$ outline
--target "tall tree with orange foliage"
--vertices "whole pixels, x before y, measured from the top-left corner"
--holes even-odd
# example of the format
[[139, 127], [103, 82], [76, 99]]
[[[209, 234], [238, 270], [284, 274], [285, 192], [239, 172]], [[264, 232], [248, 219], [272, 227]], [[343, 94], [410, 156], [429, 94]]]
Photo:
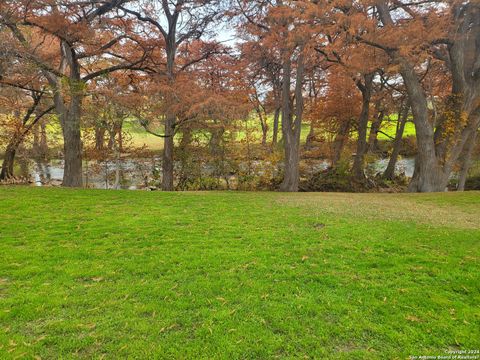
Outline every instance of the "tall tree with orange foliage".
[[2, 131], [2, 138], [6, 137], [6, 144], [4, 157], [0, 173], [0, 180], [7, 180], [14, 177], [14, 167], [15, 157], [19, 147], [29, 135], [36, 124], [52, 111], [53, 107], [45, 99], [46, 90], [40, 89], [22, 89], [17, 86], [14, 87], [4, 88], [0, 92], [0, 105], [2, 109], [2, 114], [0, 114], [0, 127]]
[[239, 12], [245, 19], [247, 30], [257, 35], [258, 41], [258, 46], [270, 49], [270, 56], [274, 54], [281, 69], [281, 119], [284, 148], [284, 178], [279, 190], [289, 192], [298, 191], [300, 175], [299, 171], [300, 153], [300, 138], [304, 107], [304, 91], [305, 75], [318, 60], [313, 48], [315, 43], [321, 35], [312, 24], [312, 19], [307, 10], [310, 4], [306, 2], [270, 1], [245, 2], [239, 2]]
[[145, 52], [141, 42], [129, 35], [131, 23], [112, 11], [127, 0], [91, 1], [78, 1], [70, 0], [50, 2], [35, 0], [6, 0], [0, 6], [0, 23], [12, 32], [12, 50], [19, 60], [36, 66], [47, 80], [52, 91], [55, 109], [59, 117], [63, 132], [65, 165], [64, 169], [63, 186], [82, 187], [82, 150], [80, 124], [82, 101], [89, 81], [114, 71], [137, 68], [145, 59]]
[[[414, 175], [409, 187], [410, 191], [421, 192], [442, 191], [446, 188], [452, 171], [469, 141], [474, 139], [480, 123], [480, 44], [480, 4], [476, 1], [451, 1], [447, 2], [429, 1], [415, 2], [378, 0], [360, 2], [368, 7], [349, 7], [344, 13], [347, 18], [354, 12], [359, 19], [359, 14], [363, 14], [364, 20], [358, 22], [357, 31], [350, 30], [353, 39], [359, 42], [381, 50], [387, 55], [402, 77], [410, 99], [415, 126], [418, 149]], [[443, 115], [434, 123], [429, 111], [429, 98], [423, 86], [424, 75], [428, 59], [442, 62], [452, 78], [451, 94], [444, 105]], [[367, 27], [375, 29], [367, 33], [359, 33], [358, 27]]]
[[20, 61], [10, 49], [11, 41], [11, 35], [4, 29], [0, 29], [0, 69], [0, 125], [1, 131], [0, 142], [5, 144], [5, 152], [0, 175], [0, 180], [6, 180], [14, 176], [13, 170], [16, 153], [38, 122], [53, 110], [46, 80], [38, 70]]
[[210, 46], [203, 46], [197, 57], [178, 60], [179, 49], [183, 46], [188, 47], [190, 43], [200, 39], [207, 34], [212, 24], [216, 22], [222, 13], [222, 0], [187, 0], [163, 1], [156, 0], [154, 1], [139, 1], [142, 5], [140, 10], [136, 1], [131, 4], [122, 4], [121, 9], [141, 21], [144, 31], [148, 32], [160, 51], [159, 57], [153, 60], [152, 69], [156, 76], [156, 80], [165, 83], [163, 95], [164, 101], [167, 105], [164, 123], [164, 134], [160, 135], [164, 140], [162, 164], [163, 177], [162, 182], [162, 189], [171, 192], [174, 188], [174, 143], [175, 129], [177, 125], [177, 115], [174, 110], [177, 105], [177, 100], [175, 96], [175, 84], [177, 75], [185, 70], [190, 66], [207, 58], [217, 51], [215, 44], [211, 42]]

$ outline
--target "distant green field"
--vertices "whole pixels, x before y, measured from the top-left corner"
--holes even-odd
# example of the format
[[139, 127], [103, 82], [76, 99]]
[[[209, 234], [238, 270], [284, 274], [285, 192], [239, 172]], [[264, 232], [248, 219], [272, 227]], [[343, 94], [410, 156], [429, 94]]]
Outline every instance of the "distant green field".
[[[378, 139], [381, 140], [391, 140], [395, 137], [396, 133], [396, 129], [397, 123], [394, 121], [388, 121], [390, 122], [385, 122], [382, 124], [381, 131], [387, 134], [387, 135], [380, 133], [378, 135]], [[413, 122], [407, 122], [405, 127], [403, 136], [404, 138], [412, 136], [415, 136], [416, 132], [415, 130], [415, 126]]]
[[0, 359], [119, 359], [405, 359], [412, 356], [443, 356], [447, 350], [480, 349], [480, 230], [479, 225], [480, 193], [402, 194], [301, 194], [217, 192], [205, 193], [168, 193], [105, 191], [0, 186]]
[[[378, 135], [379, 140], [391, 140], [395, 137], [396, 133], [396, 129], [397, 123], [396, 116], [392, 115], [390, 121], [384, 121], [381, 127], [381, 131]], [[249, 127], [255, 129], [254, 133], [257, 139], [261, 139], [261, 127], [258, 118], [254, 118], [248, 121]], [[413, 122], [407, 122], [404, 132], [404, 137], [415, 136], [415, 127]], [[310, 124], [306, 123], [302, 123], [301, 138], [301, 142], [304, 144], [310, 131]], [[273, 117], [269, 116], [268, 118], [269, 134], [267, 138], [271, 142], [273, 131]], [[352, 134], [353, 139], [359, 136], [358, 135], [355, 130]], [[241, 133], [241, 138], [245, 137], [245, 133]], [[370, 121], [368, 130], [370, 130], [371, 123]], [[279, 135], [281, 138], [281, 129]]]
[[124, 130], [131, 136], [130, 141], [130, 145], [135, 148], [141, 148], [145, 146], [148, 149], [152, 151], [161, 151], [163, 148], [164, 141], [162, 138], [149, 134], [145, 130], [136, 120], [130, 120], [125, 122], [124, 126]]
[[[124, 129], [129, 135], [127, 143], [134, 148], [140, 148], [145, 147], [150, 150], [156, 152], [160, 152], [163, 148], [163, 139], [147, 133], [137, 121], [132, 119], [125, 122]], [[48, 127], [48, 136], [51, 148], [62, 144], [61, 131], [59, 124], [53, 121]], [[396, 121], [392, 120], [384, 123], [381, 129], [385, 134], [379, 132], [378, 137], [381, 140], [390, 140], [395, 136], [396, 126]], [[260, 123], [258, 119], [254, 118], [242, 123], [248, 127], [254, 141], [259, 142], [262, 136]], [[405, 129], [404, 137], [415, 136], [415, 128], [413, 122], [408, 122]], [[306, 123], [302, 123], [301, 142], [305, 143], [310, 130], [310, 125]], [[273, 117], [269, 116], [269, 131], [267, 139], [271, 142], [273, 131]], [[236, 139], [240, 141], [246, 139], [246, 130], [239, 130]], [[357, 137], [355, 131], [351, 137]], [[158, 132], [162, 133], [161, 128]], [[281, 138], [281, 129], [279, 135]]]
[[[163, 139], [147, 133], [135, 120], [130, 120], [125, 123], [124, 128], [131, 136], [131, 145], [136, 148], [144, 146], [153, 151], [161, 151], [163, 148]], [[258, 143], [261, 139], [262, 134], [260, 124], [258, 118], [252, 118], [247, 121], [238, 122], [251, 131], [251, 135]], [[386, 133], [387, 135], [380, 133], [378, 135], [379, 140], [390, 140], [395, 137], [396, 127], [396, 120], [392, 118], [392, 120], [384, 122], [381, 128], [382, 132]], [[404, 133], [404, 137], [413, 136], [415, 135], [415, 128], [413, 122], [407, 122]], [[310, 131], [310, 124], [306, 123], [302, 123], [301, 142], [305, 143], [307, 137]], [[267, 141], [271, 141], [273, 133], [273, 117], [269, 115], [268, 122], [269, 130], [267, 138]], [[241, 127], [237, 135], [237, 140], [240, 141], [246, 139], [246, 130], [241, 130]], [[356, 137], [355, 132], [351, 136]], [[281, 128], [280, 130], [279, 137], [281, 137]], [[160, 128], [159, 133], [163, 132]]]
[[[126, 130], [130, 131], [132, 143], [133, 146], [138, 148], [144, 146], [153, 151], [159, 151], [163, 149], [163, 140], [147, 133], [141, 128], [133, 124], [126, 126]], [[381, 128], [382, 133], [378, 133], [378, 139], [391, 141], [395, 137], [396, 131], [396, 122], [390, 121], [383, 124]], [[254, 139], [258, 142], [261, 140], [262, 133], [261, 132], [261, 127], [258, 120], [248, 120], [248, 126], [252, 131]], [[415, 136], [415, 125], [411, 122], [407, 122], [404, 133], [404, 137]], [[301, 133], [301, 142], [305, 143], [307, 137], [310, 131], [310, 125], [306, 123], [303, 123]], [[269, 133], [268, 131], [267, 141], [272, 141], [273, 131], [273, 121], [269, 126]], [[237, 136], [237, 140], [242, 140], [246, 138], [246, 131], [240, 131]], [[355, 132], [352, 135], [355, 139], [357, 136]], [[279, 134], [279, 138], [281, 138], [281, 128]]]

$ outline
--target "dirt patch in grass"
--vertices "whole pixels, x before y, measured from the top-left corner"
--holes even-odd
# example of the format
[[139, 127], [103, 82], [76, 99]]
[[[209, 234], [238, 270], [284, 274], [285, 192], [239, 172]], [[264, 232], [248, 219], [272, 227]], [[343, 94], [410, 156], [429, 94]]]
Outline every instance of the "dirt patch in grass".
[[[322, 213], [375, 220], [406, 221], [422, 224], [469, 229], [480, 229], [480, 222], [478, 216], [480, 208], [477, 204], [462, 207], [447, 203], [441, 204], [425, 201], [422, 194], [373, 194], [327, 193], [298, 193], [296, 194], [282, 194], [277, 198], [277, 202], [286, 205], [305, 208], [310, 213], [315, 212]], [[480, 196], [477, 192], [471, 196]]]

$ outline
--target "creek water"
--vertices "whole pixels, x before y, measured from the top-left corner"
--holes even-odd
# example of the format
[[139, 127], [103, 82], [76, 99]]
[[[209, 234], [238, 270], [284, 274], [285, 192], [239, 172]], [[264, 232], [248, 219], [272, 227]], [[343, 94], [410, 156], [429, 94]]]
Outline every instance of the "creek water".
[[[122, 159], [118, 162], [114, 161], [91, 161], [83, 163], [84, 175], [84, 183], [87, 188], [110, 189], [114, 188], [134, 190], [147, 188], [160, 183], [161, 161], [157, 156], [152, 158], [142, 158]], [[54, 185], [60, 185], [63, 177], [64, 165], [62, 160], [39, 161], [25, 160], [19, 160], [19, 172], [21, 176], [28, 179], [37, 186]], [[329, 165], [328, 161], [322, 159], [316, 160], [302, 160], [303, 164], [302, 168], [307, 170], [307, 175], [326, 169]], [[409, 177], [413, 175], [415, 160], [411, 158], [402, 158], [397, 161], [396, 172]], [[367, 171], [372, 174], [381, 173], [386, 169], [389, 159], [380, 159], [367, 165]], [[255, 161], [252, 166], [254, 170], [254, 175], [261, 175], [262, 161]], [[213, 173], [213, 168], [207, 164], [203, 168], [203, 175], [208, 176]]]

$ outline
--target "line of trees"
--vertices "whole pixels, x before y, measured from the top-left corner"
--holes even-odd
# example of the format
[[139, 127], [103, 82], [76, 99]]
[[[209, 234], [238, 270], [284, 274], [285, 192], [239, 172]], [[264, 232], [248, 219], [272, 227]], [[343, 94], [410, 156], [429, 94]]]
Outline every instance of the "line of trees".
[[[301, 136], [302, 124], [311, 124], [307, 144], [323, 129], [331, 136], [330, 168], [337, 167], [352, 130], [357, 134], [351, 170], [352, 178], [359, 183], [365, 182], [366, 155], [378, 148], [378, 135], [384, 121], [396, 115], [397, 125], [384, 178], [392, 180], [407, 121], [414, 122], [417, 149], [414, 175], [409, 185], [411, 192], [444, 191], [454, 170], [460, 171], [458, 189], [463, 190], [480, 126], [480, 4], [478, 0], [422, 1], [390, 0], [331, 1], [311, 0], [50, 0], [4, 0], [0, 5], [0, 105], [7, 144], [0, 179], [12, 178], [15, 153], [39, 122], [46, 117], [57, 117], [62, 130], [65, 167], [63, 186], [82, 187], [82, 127], [94, 109], [97, 118], [101, 118], [96, 107], [121, 109], [123, 118], [137, 118], [146, 131], [163, 139], [162, 188], [166, 191], [175, 189], [175, 154], [181, 150], [183, 157], [198, 130], [209, 132], [209, 145], [216, 150], [237, 119], [256, 115], [262, 131], [261, 145], [270, 152], [282, 146], [283, 180], [278, 188], [283, 191], [298, 191], [300, 182]], [[219, 35], [226, 24], [235, 31], [237, 42], [227, 44], [221, 43]], [[93, 121], [98, 142], [106, 132], [105, 121]], [[273, 120], [272, 139], [268, 138], [271, 116]]]

